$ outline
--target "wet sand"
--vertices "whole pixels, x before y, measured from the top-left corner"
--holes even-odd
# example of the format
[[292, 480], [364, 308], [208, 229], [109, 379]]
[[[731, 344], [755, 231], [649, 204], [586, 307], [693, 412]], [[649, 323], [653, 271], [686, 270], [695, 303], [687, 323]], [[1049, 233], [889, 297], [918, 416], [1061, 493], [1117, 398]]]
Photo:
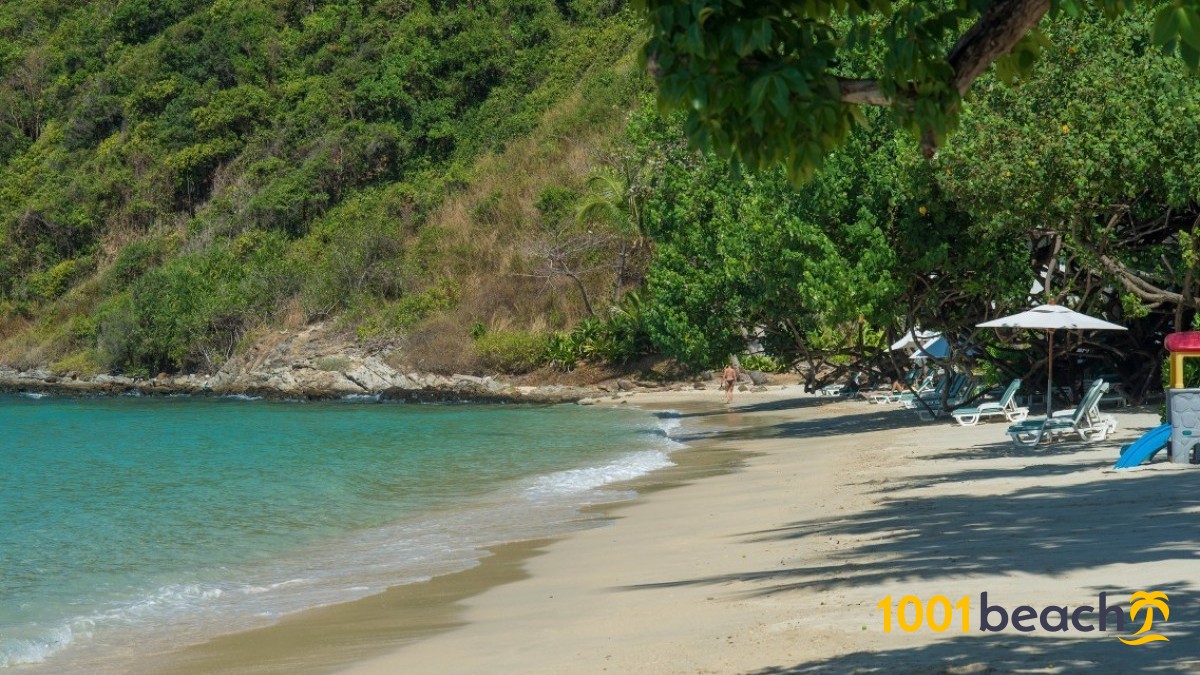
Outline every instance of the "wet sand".
[[[1069, 442], [1042, 449], [1014, 449], [999, 422], [964, 429], [945, 422], [921, 423], [912, 412], [854, 401], [823, 403], [790, 388], [742, 396], [727, 410], [715, 391], [642, 394], [604, 403], [680, 410], [693, 449], [677, 454], [681, 465], [640, 481], [640, 498], [593, 512], [605, 524], [556, 539], [501, 546], [477, 568], [363, 600], [298, 614], [270, 628], [229, 636], [160, 661], [157, 672], [304, 673], [565, 673], [1056, 672], [1200, 672], [1193, 641], [1200, 627], [1200, 529], [1200, 470], [1158, 463], [1136, 472], [1109, 472], [1121, 446], [1158, 423], [1152, 411], [1118, 413], [1121, 428], [1111, 440], [1089, 444]], [[1133, 648], [1119, 643], [1115, 633], [977, 632], [979, 593], [1008, 607], [1094, 604], [1100, 591], [1125, 604], [1134, 590], [1162, 590], [1170, 595], [1171, 619], [1154, 627], [1171, 640]], [[971, 631], [884, 631], [880, 600], [908, 596], [971, 598]]]
[[[385, 592], [359, 600], [314, 609], [290, 615], [270, 626], [222, 636], [208, 642], [158, 655], [144, 664], [138, 675], [208, 674], [249, 675], [284, 673], [298, 675], [335, 672], [365, 658], [387, 654], [403, 645], [465, 625], [463, 601], [491, 588], [527, 578], [526, 561], [544, 554], [554, 538], [511, 543], [491, 548], [476, 567], [423, 582], [393, 587]], [[705, 440], [703, 432], [692, 436], [688, 449], [673, 454], [675, 465], [635, 480], [609, 486], [616, 490], [632, 490], [638, 498], [583, 509], [582, 527], [603, 527], [645, 496], [677, 488], [708, 477], [736, 471], [744, 462], [745, 454]], [[697, 407], [690, 402], [683, 402], [683, 408]]]
[[[355, 675], [407, 672], [470, 673], [872, 673], [1097, 672], [1192, 672], [1200, 668], [1193, 641], [1200, 623], [1196, 518], [1200, 517], [1200, 471], [1158, 464], [1138, 472], [1110, 472], [1120, 447], [1158, 422], [1153, 412], [1122, 412], [1117, 437], [1090, 445], [1071, 441], [1043, 449], [1014, 449], [999, 422], [966, 429], [944, 422], [920, 423], [913, 414], [856, 401], [822, 405], [794, 392], [774, 391], [740, 398], [731, 412], [711, 401], [712, 392], [681, 395], [705, 403], [690, 419], [712, 420], [725, 428], [708, 441], [747, 453], [744, 469], [646, 497], [621, 511], [618, 522], [547, 544], [545, 554], [525, 561], [528, 579], [494, 587], [464, 601], [463, 625], [345, 669]], [[1171, 597], [1171, 620], [1154, 626], [1171, 640], [1138, 647], [1122, 645], [1114, 632], [977, 632], [979, 593], [1004, 606], [1095, 605], [1099, 592], [1124, 605], [1134, 590], [1163, 590]], [[879, 601], [911, 594], [926, 600], [936, 595], [971, 598], [971, 631], [884, 631]], [[680, 395], [634, 397], [638, 404], [669, 407], [681, 404]]]

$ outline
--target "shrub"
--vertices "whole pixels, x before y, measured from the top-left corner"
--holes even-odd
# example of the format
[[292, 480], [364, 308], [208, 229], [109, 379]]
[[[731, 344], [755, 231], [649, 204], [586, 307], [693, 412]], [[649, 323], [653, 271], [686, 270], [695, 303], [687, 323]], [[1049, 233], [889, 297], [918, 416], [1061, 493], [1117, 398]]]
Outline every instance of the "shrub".
[[580, 357], [580, 351], [579, 346], [572, 334], [559, 331], [554, 333], [547, 339], [544, 359], [550, 366], [569, 372], [575, 367]]
[[314, 364], [317, 370], [332, 372], [344, 372], [350, 367], [350, 361], [344, 357], [324, 357], [316, 360]]
[[61, 376], [71, 373], [77, 373], [82, 376], [93, 376], [99, 374], [104, 370], [100, 363], [99, 356], [95, 350], [90, 349], [68, 355], [50, 365], [50, 369], [53, 374]]
[[296, 287], [296, 272], [282, 253], [284, 242], [278, 234], [239, 239], [235, 246], [216, 246], [207, 250], [175, 258], [134, 281], [127, 292], [101, 310], [97, 343], [107, 365], [115, 369], [153, 373], [186, 369], [212, 369], [231, 356], [247, 328], [270, 318]]
[[770, 373], [782, 373], [788, 370], [787, 365], [778, 362], [770, 356], [763, 354], [754, 354], [741, 357], [740, 362], [743, 368], [747, 370], [752, 370]]
[[45, 300], [53, 300], [64, 294], [77, 279], [91, 267], [92, 260], [89, 256], [79, 259], [65, 260], [44, 271], [32, 274], [28, 278], [29, 291], [33, 297]]
[[458, 292], [451, 284], [443, 283], [420, 292], [407, 295], [399, 300], [388, 304], [361, 322], [356, 331], [359, 339], [364, 340], [385, 335], [396, 335], [405, 333], [433, 314], [454, 308], [458, 301]]
[[113, 371], [134, 370], [140, 353], [140, 339], [137, 320], [131, 298], [127, 292], [115, 297], [100, 307], [96, 314], [97, 330], [96, 340], [97, 360], [105, 369]]
[[153, 238], [132, 242], [121, 249], [113, 263], [104, 274], [104, 288], [106, 292], [117, 292], [162, 262], [177, 247], [177, 240], [173, 237], [167, 238]]
[[548, 341], [546, 335], [528, 331], [493, 331], [484, 335], [475, 342], [475, 348], [486, 368], [507, 373], [523, 373], [531, 371], [544, 363]]

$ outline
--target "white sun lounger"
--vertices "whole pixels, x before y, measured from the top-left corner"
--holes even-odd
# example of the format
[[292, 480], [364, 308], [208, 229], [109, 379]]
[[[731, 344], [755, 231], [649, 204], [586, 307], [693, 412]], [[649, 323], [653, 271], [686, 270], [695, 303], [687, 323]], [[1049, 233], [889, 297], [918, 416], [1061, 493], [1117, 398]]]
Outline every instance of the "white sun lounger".
[[1103, 440], [1116, 429], [1117, 419], [1110, 415], [1102, 415], [1099, 411], [1098, 402], [1109, 386], [1102, 380], [1097, 380], [1075, 410], [1057, 411], [1049, 418], [1042, 417], [1029, 419], [1010, 426], [1007, 431], [1015, 445], [1026, 447], [1035, 447], [1044, 440], [1051, 442], [1061, 437], [1076, 435], [1084, 441]]
[[986, 402], [972, 408], [962, 408], [954, 411], [952, 415], [961, 426], [975, 426], [983, 417], [1002, 416], [1009, 422], [1022, 422], [1028, 415], [1029, 409], [1025, 407], [1018, 407], [1015, 400], [1015, 396], [1021, 385], [1021, 379], [1014, 379], [998, 402]]

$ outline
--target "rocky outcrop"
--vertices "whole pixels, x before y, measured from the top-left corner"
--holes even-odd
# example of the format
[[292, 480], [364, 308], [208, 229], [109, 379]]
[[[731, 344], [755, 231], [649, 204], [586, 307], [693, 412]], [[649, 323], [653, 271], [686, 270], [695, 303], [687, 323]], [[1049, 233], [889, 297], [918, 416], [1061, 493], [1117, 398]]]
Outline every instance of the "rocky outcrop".
[[595, 390], [557, 385], [539, 386], [512, 386], [492, 378], [466, 375], [441, 376], [434, 374], [400, 373], [386, 366], [354, 363], [345, 371], [321, 370], [300, 365], [263, 372], [220, 372], [211, 376], [199, 375], [162, 376], [147, 379], [105, 375], [90, 377], [56, 377], [45, 371], [22, 371], [0, 368], [0, 392], [38, 392], [73, 395], [162, 395], [243, 396], [272, 399], [307, 400], [366, 399], [423, 402], [448, 402], [452, 401], [554, 403], [572, 402], [596, 394]]
[[[316, 324], [301, 331], [277, 331], [256, 342], [249, 351], [224, 364], [217, 372], [209, 374], [159, 374], [151, 379], [107, 374], [84, 376], [77, 373], [55, 374], [44, 368], [20, 371], [0, 365], [0, 392], [40, 392], [73, 395], [164, 395], [239, 396], [289, 400], [324, 400], [347, 399], [426, 402], [566, 403], [597, 400], [601, 396], [619, 399], [638, 392], [676, 390], [682, 385], [636, 379], [613, 379], [588, 387], [557, 385], [519, 386], [491, 377], [466, 374], [443, 375], [402, 370], [399, 359], [386, 349], [347, 343], [345, 337]], [[704, 390], [703, 377], [687, 386]]]
[[595, 393], [589, 389], [559, 386], [513, 386], [490, 377], [457, 374], [449, 376], [401, 371], [387, 363], [385, 355], [326, 339], [317, 326], [295, 334], [280, 333], [278, 340], [262, 342], [249, 353], [227, 363], [215, 374], [160, 375], [151, 379], [103, 374], [89, 377], [72, 374], [59, 377], [44, 369], [20, 371], [0, 366], [0, 392], [42, 392], [81, 395], [109, 394], [239, 396], [302, 400], [369, 398], [380, 400], [560, 403], [573, 402]]

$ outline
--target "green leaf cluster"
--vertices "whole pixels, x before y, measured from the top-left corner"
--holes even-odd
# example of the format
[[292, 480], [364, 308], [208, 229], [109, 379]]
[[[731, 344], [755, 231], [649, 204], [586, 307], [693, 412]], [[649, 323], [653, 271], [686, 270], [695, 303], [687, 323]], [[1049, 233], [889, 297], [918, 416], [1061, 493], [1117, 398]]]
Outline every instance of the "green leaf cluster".
[[[642, 54], [659, 83], [658, 103], [663, 111], [684, 111], [684, 131], [692, 144], [755, 170], [783, 166], [794, 181], [807, 180], [833, 150], [849, 140], [853, 127], [868, 122], [858, 100], [847, 94], [857, 84], [873, 92], [872, 103], [885, 106], [890, 118], [900, 127], [939, 144], [958, 126], [963, 90], [974, 80], [971, 64], [955, 61], [965, 39], [987, 29], [988, 11], [996, 3], [979, 0], [812, 0], [802, 3], [779, 0], [639, 0], [650, 35]], [[1060, 0], [1051, 4], [1051, 16], [1106, 18], [1153, 13], [1153, 24], [1140, 33], [1144, 42], [1176, 55], [1193, 73], [1200, 68], [1200, 0], [1136, 3], [1131, 0]], [[1027, 77], [1051, 40], [1036, 26], [994, 62], [997, 79], [1011, 84]], [[1040, 12], [1045, 8], [1012, 5], [1005, 12]], [[1070, 42], [1055, 42], [1062, 49]]]

